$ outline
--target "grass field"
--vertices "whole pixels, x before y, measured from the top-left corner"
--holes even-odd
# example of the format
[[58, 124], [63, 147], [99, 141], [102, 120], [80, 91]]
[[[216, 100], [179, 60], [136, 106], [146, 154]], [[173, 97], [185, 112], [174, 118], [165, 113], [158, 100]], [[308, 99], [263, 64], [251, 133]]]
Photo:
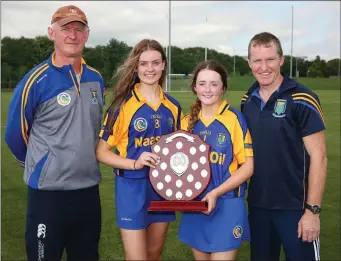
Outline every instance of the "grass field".
[[[325, 117], [328, 158], [328, 174], [323, 203], [323, 209], [321, 215], [321, 260], [340, 260], [340, 79], [300, 79], [301, 82], [306, 84], [318, 94], [323, 108]], [[7, 109], [12, 94], [4, 91], [1, 98], [1, 138], [1, 188], [2, 192], [1, 203], [1, 260], [26, 260], [24, 235], [25, 231], [26, 196], [26, 187], [23, 181], [23, 170], [17, 164], [4, 141], [4, 134], [7, 117]], [[103, 180], [100, 186], [103, 218], [102, 223], [102, 230], [100, 246], [100, 254], [101, 260], [123, 260], [124, 256], [119, 231], [115, 224], [114, 187], [112, 170], [108, 167], [101, 165]], [[192, 259], [191, 249], [177, 240], [178, 221], [171, 223], [164, 251], [163, 258], [167, 260], [187, 260]], [[227, 95], [227, 99], [231, 106], [239, 109], [239, 103], [244, 92], [253, 81], [252, 77], [231, 78], [230, 85], [230, 90]], [[178, 99], [186, 114], [194, 96], [189, 92], [172, 92], [171, 95]], [[238, 260], [249, 260], [249, 245], [245, 242], [239, 251]], [[184, 79], [172, 82], [172, 90], [184, 90], [188, 84]]]
[[[314, 90], [340, 90], [340, 78], [327, 78], [329, 79], [321, 78], [299, 78], [299, 82], [305, 85]], [[254, 78], [251, 76], [247, 76], [243, 77], [230, 77], [228, 80], [228, 91], [246, 91], [251, 85], [254, 81]], [[171, 80], [171, 91], [189, 91], [190, 89], [191, 80], [190, 79], [186, 80]]]

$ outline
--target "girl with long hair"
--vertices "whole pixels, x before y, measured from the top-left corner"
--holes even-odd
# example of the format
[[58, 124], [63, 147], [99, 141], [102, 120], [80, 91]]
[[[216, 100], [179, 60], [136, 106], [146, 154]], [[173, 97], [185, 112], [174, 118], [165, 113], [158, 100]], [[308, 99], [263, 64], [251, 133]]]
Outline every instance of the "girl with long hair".
[[[125, 251], [126, 260], [160, 260], [169, 223], [175, 220], [175, 212], [148, 212], [149, 202], [153, 200], [163, 200], [152, 187], [148, 178], [149, 169], [155, 167], [159, 160], [158, 156], [152, 153], [150, 148], [162, 135], [170, 133], [180, 128], [180, 122], [182, 111], [179, 102], [162, 91], [162, 86], [165, 80], [167, 68], [166, 56], [161, 45], [155, 40], [144, 39], [133, 48], [125, 61], [118, 69], [119, 79], [114, 91], [112, 104], [107, 110], [96, 153], [98, 161], [114, 168], [115, 180], [116, 221], [120, 229]], [[117, 149], [112, 153], [113, 147]]]

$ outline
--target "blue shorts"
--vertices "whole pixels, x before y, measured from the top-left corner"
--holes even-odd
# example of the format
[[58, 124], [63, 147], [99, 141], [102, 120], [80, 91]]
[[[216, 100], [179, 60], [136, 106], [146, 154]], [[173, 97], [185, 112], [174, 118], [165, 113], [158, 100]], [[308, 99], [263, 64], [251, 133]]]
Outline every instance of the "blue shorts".
[[182, 217], [179, 230], [178, 236], [181, 241], [193, 248], [203, 252], [224, 252], [239, 248], [244, 240], [250, 241], [250, 233], [244, 197], [240, 197], [238, 198], [218, 198], [217, 200], [215, 209], [208, 215], [201, 213], [182, 213]]
[[153, 223], [160, 222], [170, 222], [176, 220], [175, 212], [149, 212], [148, 209], [151, 200], [165, 200], [155, 192], [148, 178], [126, 178], [116, 175], [115, 178], [115, 191], [116, 213], [116, 220], [117, 226], [124, 229], [133, 230], [143, 229]]

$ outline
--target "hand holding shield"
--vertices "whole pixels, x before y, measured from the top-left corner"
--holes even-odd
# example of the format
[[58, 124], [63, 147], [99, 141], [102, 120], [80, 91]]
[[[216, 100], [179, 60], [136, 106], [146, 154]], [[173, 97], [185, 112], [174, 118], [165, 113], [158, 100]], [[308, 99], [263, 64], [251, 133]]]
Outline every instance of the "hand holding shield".
[[150, 181], [155, 191], [166, 200], [160, 201], [152, 201], [148, 211], [206, 211], [207, 207], [206, 202], [195, 200], [206, 188], [210, 181], [211, 175], [209, 160], [209, 152], [210, 146], [203, 141], [198, 135], [189, 133], [183, 130], [179, 130], [170, 134], [161, 137], [158, 142], [151, 147], [152, 152], [159, 156], [160, 160], [155, 169], [151, 168], [149, 174]]

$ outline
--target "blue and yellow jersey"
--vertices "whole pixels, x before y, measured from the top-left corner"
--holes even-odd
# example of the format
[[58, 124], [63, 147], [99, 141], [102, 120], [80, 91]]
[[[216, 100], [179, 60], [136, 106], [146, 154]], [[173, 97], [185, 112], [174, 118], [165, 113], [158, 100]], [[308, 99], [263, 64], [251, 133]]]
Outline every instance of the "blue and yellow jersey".
[[[241, 112], [235, 109], [230, 107], [225, 100], [220, 106], [214, 118], [209, 122], [205, 121], [199, 112], [199, 119], [194, 127], [193, 133], [199, 135], [205, 142], [211, 146], [210, 152], [211, 180], [207, 188], [199, 198], [202, 198], [209, 192], [223, 183], [237, 170], [239, 166], [245, 162], [247, 156], [253, 156], [252, 142], [250, 134], [247, 128], [245, 119]], [[247, 186], [247, 182], [246, 182], [234, 190], [226, 193], [221, 197], [233, 197], [244, 196]], [[182, 119], [181, 126], [182, 130], [187, 130], [189, 121], [189, 115], [187, 115]]]
[[[143, 151], [151, 152], [150, 147], [159, 140], [161, 136], [175, 131], [180, 128], [180, 122], [182, 115], [181, 107], [178, 101], [162, 91], [160, 86], [160, 97], [159, 104], [154, 106], [146, 101], [138, 89], [139, 84], [136, 84], [119, 111], [114, 112], [112, 106], [109, 107], [99, 136], [112, 147], [116, 147], [116, 153], [122, 157], [132, 159], [138, 159]], [[144, 178], [148, 177], [149, 167], [145, 167], [138, 171], [130, 170], [114, 169], [114, 174], [130, 178]], [[115, 112], [113, 127], [112, 133], [109, 129], [109, 116]]]
[[21, 166], [25, 167], [24, 180], [29, 186], [36, 189], [51, 190], [70, 190], [83, 188], [98, 184], [101, 179], [98, 163], [96, 159], [95, 150], [98, 140], [98, 135], [101, 128], [104, 99], [104, 80], [99, 72], [81, 60], [81, 74], [79, 82], [73, 67], [69, 64], [58, 67], [55, 62], [55, 53], [52, 53], [49, 58], [28, 72], [16, 86], [8, 110], [8, 117], [6, 125], [5, 140], [13, 154]]
[[302, 209], [307, 196], [307, 192], [310, 158], [304, 146], [303, 137], [307, 136], [325, 129], [323, 112], [317, 95], [303, 85], [288, 77], [284, 76], [284, 79], [277, 91], [276, 90], [265, 104], [259, 94], [260, 85], [256, 82], [242, 98], [241, 109], [247, 121], [253, 141], [255, 168], [249, 186], [248, 199], [249, 205], [271, 209]]

